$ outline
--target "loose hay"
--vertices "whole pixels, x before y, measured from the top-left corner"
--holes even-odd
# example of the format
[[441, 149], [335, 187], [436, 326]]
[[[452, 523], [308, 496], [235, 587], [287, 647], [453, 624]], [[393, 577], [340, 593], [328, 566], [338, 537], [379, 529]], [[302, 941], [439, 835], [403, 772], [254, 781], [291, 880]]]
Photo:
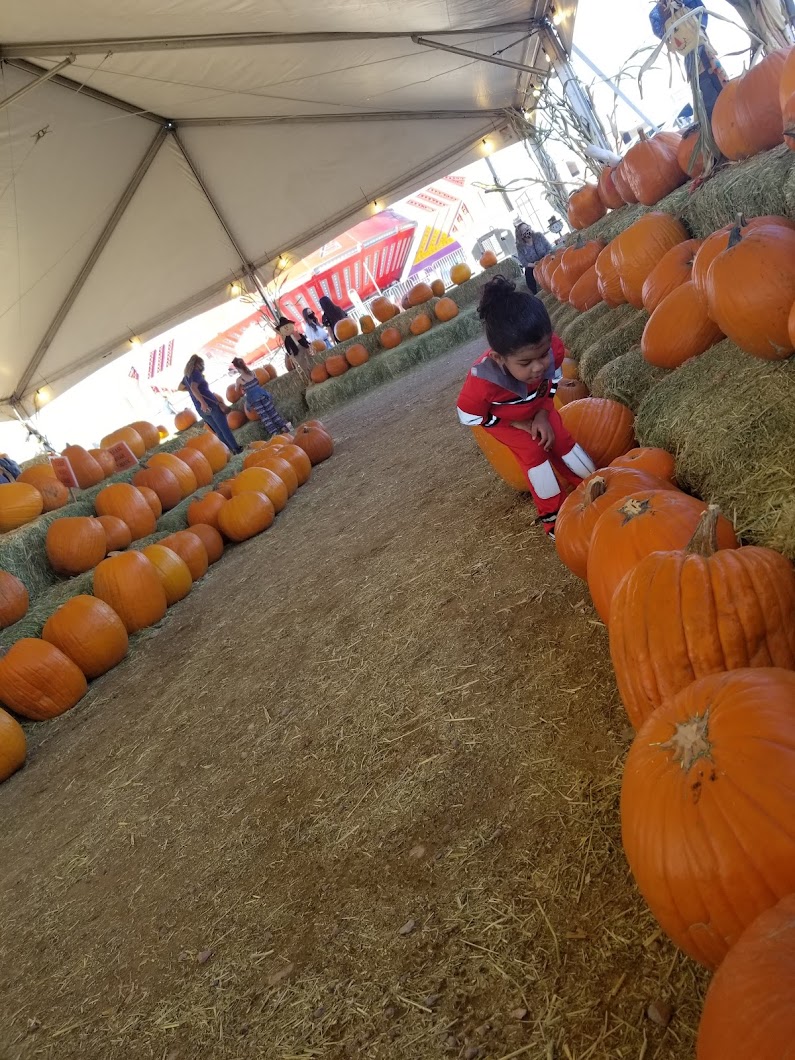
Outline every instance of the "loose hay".
[[677, 472], [684, 484], [707, 501], [719, 504], [725, 515], [735, 520], [739, 534], [753, 543], [769, 546], [795, 559], [795, 357], [783, 362], [769, 362], [749, 356], [726, 340], [667, 376], [651, 389], [639, 406], [635, 432], [641, 444], [666, 448], [677, 455]]
[[599, 337], [584, 350], [579, 361], [579, 374], [590, 390], [597, 374], [609, 362], [625, 353], [639, 342], [649, 316], [645, 311], [626, 306], [620, 308], [624, 310], [621, 323]]
[[634, 347], [626, 353], [615, 358], [599, 370], [592, 382], [591, 391], [594, 396], [613, 399], [627, 406], [636, 413], [643, 399], [653, 386], [670, 374], [668, 370], [653, 366], [643, 358], [640, 347]]

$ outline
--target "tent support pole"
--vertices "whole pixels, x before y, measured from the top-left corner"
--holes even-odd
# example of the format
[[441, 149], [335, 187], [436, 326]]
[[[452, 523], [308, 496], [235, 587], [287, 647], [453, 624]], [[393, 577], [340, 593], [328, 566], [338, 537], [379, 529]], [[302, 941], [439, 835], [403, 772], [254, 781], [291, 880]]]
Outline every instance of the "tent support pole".
[[42, 71], [34, 80], [22, 86], [3, 100], [0, 100], [0, 111], [23, 96], [41, 84], [49, 80], [75, 61], [75, 55], [71, 54], [50, 69]]
[[483, 109], [476, 110], [380, 111], [331, 113], [327, 114], [230, 116], [228, 117], [199, 117], [176, 120], [180, 128], [261, 125], [278, 125], [327, 124], [440, 119], [451, 120], [473, 120], [504, 117], [504, 109]]
[[656, 131], [658, 127], [619, 87], [614, 80], [610, 78], [598, 67], [593, 62], [590, 58], [575, 45], [572, 45], [572, 52], [578, 56], [602, 81], [614, 94], [617, 98], [621, 100], [631, 108], [641, 119], [645, 124]]
[[546, 72], [539, 68], [530, 66], [494, 55], [490, 55], [446, 44], [413, 34], [410, 38], [414, 44], [474, 59], [480, 61], [513, 69], [539, 77], [544, 77]]
[[168, 132], [168, 128], [164, 125], [158, 131], [140, 162], [67, 294], [58, 309], [16, 387], [13, 399], [19, 400], [46, 353], [57, 332], [73, 305], [101, 254], [111, 237], [133, 196], [155, 158]]

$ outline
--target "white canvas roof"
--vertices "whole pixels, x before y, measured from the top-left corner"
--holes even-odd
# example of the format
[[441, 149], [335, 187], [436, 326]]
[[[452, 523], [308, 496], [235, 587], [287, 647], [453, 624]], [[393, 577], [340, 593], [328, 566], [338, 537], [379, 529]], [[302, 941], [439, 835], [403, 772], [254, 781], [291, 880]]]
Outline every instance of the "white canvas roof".
[[[485, 136], [493, 149], [512, 142], [505, 109], [520, 107], [549, 66], [537, 33], [541, 19], [554, 15], [563, 48], [569, 49], [576, 1], [524, 0], [402, 0], [290, 0], [137, 0], [123, 12], [98, 0], [5, 5], [0, 23], [0, 406], [8, 414], [34, 407], [28, 399], [42, 385], [59, 394], [106, 360], [129, 350], [132, 336], [146, 338], [228, 296], [228, 283], [258, 268], [266, 282], [279, 255], [300, 256], [390, 201], [474, 158]], [[505, 66], [460, 51], [505, 60]], [[57, 69], [51, 79], [35, 85], [37, 77]]]

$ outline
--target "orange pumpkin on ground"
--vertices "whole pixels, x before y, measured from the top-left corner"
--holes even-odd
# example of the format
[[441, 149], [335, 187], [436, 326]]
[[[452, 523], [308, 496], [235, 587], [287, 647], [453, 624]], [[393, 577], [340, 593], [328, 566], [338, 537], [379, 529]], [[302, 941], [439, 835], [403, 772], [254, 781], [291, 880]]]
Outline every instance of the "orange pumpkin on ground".
[[444, 297], [439, 299], [434, 308], [434, 313], [438, 320], [442, 322], [447, 322], [453, 319], [458, 315], [459, 309], [457, 304], [452, 298]]
[[156, 521], [151, 509], [138, 490], [130, 483], [115, 483], [104, 488], [96, 495], [95, 504], [97, 514], [101, 516], [114, 516], [124, 522], [129, 528], [132, 541], [155, 533]]
[[94, 596], [79, 595], [72, 598], [58, 608], [45, 623], [41, 635], [42, 639], [54, 645], [76, 665], [88, 679], [99, 677], [122, 661], [128, 650], [128, 634], [120, 618], [109, 605]]
[[334, 332], [336, 339], [340, 342], [353, 338], [358, 334], [358, 328], [355, 322], [351, 318], [345, 317], [337, 322], [334, 327]]
[[209, 564], [212, 565], [222, 558], [224, 550], [224, 543], [220, 533], [217, 528], [205, 523], [198, 523], [191, 526], [190, 532], [199, 538], [203, 544], [207, 553]]
[[99, 484], [106, 476], [102, 466], [83, 447], [75, 445], [64, 448], [61, 455], [68, 459], [80, 488], [87, 489]]
[[29, 604], [29, 594], [27, 588], [21, 580], [9, 572], [0, 569], [0, 629], [6, 628], [21, 619], [27, 612]]
[[223, 442], [212, 432], [206, 432], [190, 439], [186, 443], [186, 448], [195, 448], [204, 455], [210, 465], [214, 475], [223, 469], [227, 464], [231, 455], [229, 450]]
[[329, 458], [333, 454], [334, 448], [332, 437], [321, 427], [315, 426], [310, 423], [305, 423], [298, 427], [295, 433], [294, 444], [306, 452], [313, 466]]
[[392, 349], [398, 346], [402, 340], [401, 332], [396, 327], [387, 327], [379, 334], [379, 342], [384, 349]]
[[560, 412], [565, 427], [579, 444], [584, 448], [597, 468], [606, 467], [612, 460], [634, 448], [634, 415], [627, 407], [609, 399], [588, 397], [565, 405]]
[[[669, 369], [677, 368], [692, 358], [700, 355], [724, 337], [720, 329], [707, 312], [707, 301], [698, 292], [691, 281], [687, 281], [676, 288], [662, 300], [646, 323], [641, 341], [641, 349], [644, 359], [654, 366]], [[795, 298], [795, 281], [792, 292]]]
[[23, 638], [16, 641], [0, 659], [0, 699], [4, 705], [20, 715], [31, 720], [46, 720], [60, 715], [75, 706], [87, 690], [86, 678], [77, 665], [52, 644], [38, 638]]
[[431, 285], [432, 294], [436, 297], [443, 297], [446, 291], [444, 280], [437, 278], [432, 281], [430, 287]]
[[[710, 969], [720, 964], [755, 918], [795, 891], [795, 746], [792, 734], [795, 672], [771, 668], [751, 668], [715, 674], [697, 680], [657, 709], [639, 730], [625, 763], [621, 797], [622, 841], [629, 865], [643, 898], [664, 931], [683, 952]], [[747, 1052], [748, 1036], [758, 1030], [753, 1025], [745, 1029], [737, 1043], [742, 1060], [787, 1054]]]
[[357, 343], [348, 348], [345, 354], [345, 358], [351, 367], [357, 367], [366, 363], [369, 359], [369, 353], [363, 345]]
[[277, 452], [280, 457], [287, 460], [293, 468], [297, 475], [299, 486], [302, 485], [310, 478], [312, 465], [308, 456], [304, 450], [298, 446], [292, 443], [279, 447]]
[[310, 371], [310, 379], [312, 383], [318, 384], [324, 382], [330, 377], [325, 364], [320, 364], [314, 365]]
[[529, 492], [529, 482], [526, 471], [522, 468], [513, 452], [504, 444], [492, 436], [490, 432], [479, 426], [475, 426], [470, 428], [477, 444], [496, 473], [505, 483], [518, 492]]
[[143, 553], [135, 551], [127, 551], [103, 560], [94, 571], [93, 594], [111, 606], [121, 619], [129, 634], [154, 624], [162, 619], [166, 611], [166, 596], [156, 569]]
[[135, 486], [137, 488], [148, 504], [156, 520], [162, 515], [162, 505], [156, 492], [147, 486]]
[[227, 422], [230, 429], [235, 430], [245, 425], [247, 421], [245, 413], [240, 410], [234, 409], [227, 414]]
[[182, 530], [161, 539], [159, 543], [176, 553], [187, 565], [194, 582], [200, 579], [206, 574], [209, 564], [209, 558], [205, 547], [200, 537], [194, 534], [189, 530]]
[[192, 410], [186, 409], [177, 413], [175, 417], [175, 427], [177, 432], [185, 431], [198, 422], [196, 414]]
[[567, 216], [570, 224], [575, 229], [584, 229], [593, 224], [605, 215], [606, 207], [599, 194], [598, 185], [586, 183], [583, 187], [573, 193], [568, 200]]
[[642, 287], [642, 297], [643, 307], [650, 315], [666, 297], [683, 284], [691, 280], [692, 269], [695, 255], [701, 245], [702, 240], [686, 240], [667, 251], [649, 274]]
[[107, 545], [105, 549], [107, 553], [119, 551], [129, 547], [132, 540], [130, 527], [121, 518], [111, 515], [100, 515], [97, 520], [101, 523], [105, 532]]
[[241, 542], [267, 529], [272, 523], [275, 517], [275, 509], [269, 498], [260, 492], [245, 491], [234, 496], [219, 514], [219, 529], [230, 541]]
[[327, 358], [325, 362], [325, 368], [329, 376], [336, 377], [343, 375], [350, 367], [344, 355], [337, 354]]
[[416, 336], [424, 333], [431, 329], [432, 323], [431, 319], [427, 313], [421, 313], [416, 315], [409, 325], [409, 330], [411, 334]]
[[218, 522], [218, 514], [226, 502], [222, 494], [214, 490], [209, 492], [202, 497], [192, 501], [188, 507], [186, 515], [189, 526], [201, 523], [217, 528]]
[[[182, 499], [194, 493], [198, 488], [196, 477], [191, 467], [173, 453], [157, 453], [150, 458], [148, 464], [149, 468], [164, 468], [172, 473], [178, 482]], [[149, 485], [157, 491], [157, 487], [148, 482], [142, 483]]]
[[613, 468], [629, 468], [642, 471], [673, 483], [676, 477], [675, 457], [664, 449], [649, 447], [640, 447], [631, 450], [627, 453], [613, 460], [609, 466]]
[[24, 765], [26, 757], [26, 739], [23, 729], [11, 715], [4, 711], [0, 710], [0, 782], [7, 780], [11, 775]]
[[190, 467], [194, 474], [197, 484], [197, 489], [211, 484], [213, 479], [213, 471], [211, 466], [205, 455], [195, 448], [186, 446], [184, 449], [178, 451], [175, 456]]
[[167, 468], [157, 466], [138, 470], [132, 478], [132, 484], [139, 489], [146, 487], [152, 490], [157, 495], [163, 511], [169, 511], [182, 501], [182, 493], [179, 482], [173, 472]]
[[144, 456], [146, 450], [146, 446], [143, 439], [136, 429], [130, 426], [125, 426], [102, 438], [100, 444], [100, 448], [110, 448], [115, 444], [119, 442], [123, 442], [127, 444], [135, 456], [139, 459]]
[[105, 558], [107, 547], [107, 540], [104, 528], [98, 519], [90, 517], [67, 517], [57, 519], [48, 527], [45, 546], [49, 563], [56, 573], [69, 576], [80, 574], [92, 569]]
[[[683, 549], [692, 537], [706, 507], [703, 502], [674, 489], [669, 488], [638, 492], [617, 501], [604, 512], [594, 528], [588, 557], [587, 578], [594, 606], [603, 622], [608, 624], [612, 600], [622, 579], [646, 556], [654, 552]], [[718, 517], [716, 535], [718, 547], [736, 549], [738, 542], [731, 524], [722, 516]]]
[[159, 543], [155, 543], [146, 547], [142, 553], [155, 569], [164, 591], [168, 607], [185, 598], [192, 588], [193, 581], [189, 568], [183, 559], [172, 549]]
[[465, 263], [455, 263], [450, 270], [450, 278], [453, 285], [459, 285], [469, 280], [472, 274], [470, 266]]
[[418, 306], [430, 300], [433, 296], [433, 291], [429, 284], [425, 283], [418, 283], [411, 288], [408, 293], [408, 301], [409, 307], [413, 307]]
[[278, 453], [270, 452], [259, 453], [255, 460], [247, 466], [256, 466], [263, 467], [276, 474], [284, 483], [288, 492], [288, 496], [292, 496], [298, 489], [298, 477], [293, 467], [288, 460], [281, 457]]
[[244, 492], [258, 492], [268, 497], [277, 513], [283, 510], [287, 503], [289, 495], [287, 488], [280, 477], [265, 467], [255, 466], [241, 472], [232, 482], [232, 497]]

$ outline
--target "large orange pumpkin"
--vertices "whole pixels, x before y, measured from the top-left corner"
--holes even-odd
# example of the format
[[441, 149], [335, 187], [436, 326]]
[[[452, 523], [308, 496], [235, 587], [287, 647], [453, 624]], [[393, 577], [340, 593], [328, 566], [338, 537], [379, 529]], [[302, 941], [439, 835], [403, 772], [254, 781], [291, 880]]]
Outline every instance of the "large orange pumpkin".
[[87, 690], [86, 678], [77, 665], [52, 644], [36, 638], [23, 638], [16, 641], [0, 659], [0, 700], [15, 713], [32, 720], [45, 720], [57, 716], [74, 707]]
[[105, 531], [98, 519], [90, 517], [67, 517], [57, 519], [48, 527], [45, 546], [48, 560], [55, 573], [71, 576], [83, 573], [93, 568], [104, 559], [107, 549], [107, 540]]
[[384, 323], [396, 315], [400, 312], [399, 308], [387, 298], [383, 296], [378, 296], [372, 303], [370, 307], [371, 313], [380, 323]]
[[600, 196], [598, 187], [594, 184], [586, 183], [583, 187], [572, 193], [568, 201], [567, 214], [570, 225], [576, 229], [584, 229], [593, 224], [605, 215], [606, 207]]
[[313, 366], [310, 371], [310, 379], [312, 383], [317, 384], [327, 381], [330, 376], [324, 363], [321, 363]]
[[580, 312], [584, 312], [594, 307], [603, 300], [598, 283], [599, 279], [594, 265], [582, 274], [572, 287], [569, 296], [569, 303]]
[[143, 468], [136, 472], [132, 479], [132, 484], [139, 489], [145, 487], [151, 489], [158, 497], [163, 511], [168, 511], [181, 502], [182, 494], [179, 482], [173, 472], [165, 467], [155, 466], [148, 468]]
[[619, 163], [612, 172], [614, 185], [623, 200], [625, 204], [634, 204], [638, 202], [637, 198], [627, 178], [624, 159]]
[[258, 454], [256, 459], [247, 466], [259, 466], [275, 473], [284, 483], [288, 492], [288, 496], [292, 496], [298, 488], [298, 477], [295, 470], [289, 461], [277, 453], [270, 451]]
[[745, 351], [766, 360], [780, 360], [789, 357], [795, 348], [790, 341], [788, 325], [791, 308], [795, 299], [795, 230], [777, 224], [757, 227], [743, 236], [739, 225], [732, 230], [727, 248], [714, 259], [707, 275], [706, 292], [709, 314], [724, 334]]
[[162, 505], [156, 492], [149, 487], [145, 486], [135, 486], [144, 498], [152, 511], [156, 521], [162, 514]]
[[15, 481], [10, 483], [0, 483], [0, 532], [13, 530], [37, 518], [42, 512], [44, 503], [41, 493], [32, 484]]
[[21, 619], [27, 612], [29, 604], [29, 593], [23, 582], [13, 574], [4, 570], [0, 570], [0, 629], [8, 627]]
[[642, 287], [642, 297], [643, 307], [650, 315], [663, 300], [675, 289], [691, 279], [692, 268], [695, 255], [701, 245], [701, 240], [685, 240], [666, 252], [648, 275]]
[[255, 492], [264, 494], [271, 502], [276, 513], [282, 511], [286, 505], [289, 497], [288, 491], [282, 479], [272, 471], [264, 467], [254, 466], [242, 471], [232, 482], [232, 494], [233, 498], [243, 492]]
[[337, 340], [341, 342], [355, 337], [358, 333], [358, 328], [354, 320], [346, 317], [337, 322], [334, 327], [334, 333]]
[[460, 262], [453, 265], [450, 270], [450, 278], [453, 285], [459, 285], [468, 281], [472, 275], [470, 265]]
[[789, 894], [757, 917], [734, 944], [711, 981], [702, 1012], [697, 1041], [697, 1060], [774, 1060], [791, 1056], [795, 1031], [795, 894]]
[[109, 448], [118, 442], [122, 442], [126, 443], [137, 458], [143, 457], [146, 451], [146, 446], [143, 439], [136, 429], [130, 426], [125, 426], [102, 438], [100, 444], [100, 448]]
[[615, 185], [614, 178], [615, 166], [606, 165], [601, 171], [598, 183], [598, 187], [599, 197], [607, 209], [618, 209], [624, 205], [624, 201], [617, 189]]
[[197, 488], [201, 488], [210, 485], [213, 479], [213, 471], [211, 466], [205, 455], [196, 448], [187, 446], [173, 455], [189, 466], [194, 474], [197, 484]]
[[669, 249], [687, 239], [688, 235], [682, 223], [670, 215], [660, 212], [650, 212], [640, 218], [614, 239], [610, 245], [613, 263], [621, 280], [621, 284], [626, 300], [637, 308], [643, 308], [642, 288], [650, 273]]
[[762, 215], [747, 221], [741, 217], [734, 225], [730, 224], [719, 229], [708, 236], [697, 251], [693, 260], [691, 279], [701, 294], [707, 297], [707, 277], [712, 264], [718, 255], [727, 249], [732, 230], [739, 225], [741, 236], [745, 236], [756, 228], [777, 225], [795, 230], [795, 222], [781, 216], [771, 215]]
[[143, 548], [143, 554], [155, 568], [165, 594], [168, 607], [185, 598], [192, 588], [193, 580], [190, 570], [184, 560], [171, 548], [160, 543], [156, 543]]
[[387, 327], [379, 334], [379, 342], [384, 349], [392, 349], [398, 346], [402, 340], [401, 332], [396, 327]]
[[[656, 710], [639, 730], [625, 763], [621, 799], [622, 836], [625, 853], [637, 885], [654, 916], [673, 942], [693, 959], [711, 968], [717, 967], [755, 918], [795, 890], [795, 747], [793, 708], [795, 701], [795, 672], [780, 669], [754, 668], [714, 674], [695, 681]], [[761, 1054], [742, 1051], [743, 1060]]]
[[286, 445], [280, 446], [275, 451], [278, 456], [288, 461], [297, 475], [299, 486], [304, 484], [310, 477], [312, 468], [310, 459], [304, 450], [294, 444], [291, 443]]
[[181, 432], [186, 430], [197, 423], [197, 417], [194, 411], [189, 409], [185, 409], [177, 413], [175, 417], [175, 427], [177, 432]]
[[774, 147], [783, 142], [783, 122], [780, 100], [780, 86], [789, 49], [781, 49], [772, 52], [758, 64], [742, 75], [731, 80], [720, 93], [712, 113], [712, 129], [714, 138], [722, 153], [731, 160], [743, 159]]
[[199, 523], [191, 526], [190, 532], [197, 536], [204, 545], [210, 566], [220, 560], [223, 555], [224, 549], [224, 542], [218, 529], [208, 524], [203, 523]]
[[645, 472], [661, 479], [675, 483], [676, 473], [675, 457], [663, 448], [645, 447], [638, 447], [612, 461], [610, 465], [611, 468], [628, 468]]
[[[196, 477], [191, 467], [174, 454], [170, 453], [158, 453], [150, 458], [148, 464], [149, 468], [164, 468], [172, 473], [179, 484], [182, 499], [195, 492], [198, 488]], [[152, 485], [146, 482], [142, 484]]]
[[[588, 557], [587, 578], [594, 605], [603, 622], [608, 623], [612, 601], [622, 579], [646, 556], [658, 551], [670, 551], [684, 548], [692, 537], [705, 509], [704, 503], [677, 490], [668, 488], [639, 492], [615, 502], [602, 514], [593, 531]], [[737, 548], [738, 543], [731, 524], [722, 516], [718, 516], [715, 540], [720, 548]]]
[[126, 523], [134, 540], [153, 534], [156, 529], [156, 521], [151, 509], [138, 490], [130, 483], [115, 483], [100, 490], [95, 499], [95, 505], [98, 516], [114, 516]]
[[111, 515], [100, 515], [97, 520], [101, 523], [105, 532], [107, 545], [106, 552], [120, 551], [130, 546], [132, 540], [130, 527], [121, 518]]
[[[429, 284], [425, 283], [418, 283], [408, 290], [408, 299], [409, 307], [414, 307], [429, 301], [433, 296], [433, 292]], [[496, 259], [493, 263], [496, 263]]]
[[147, 450], [157, 447], [160, 443], [158, 429], [155, 425], [148, 421], [135, 421], [128, 425], [139, 434], [142, 439]]
[[627, 302], [621, 283], [621, 279], [612, 258], [612, 242], [600, 252], [594, 266], [597, 277], [597, 284], [599, 292], [605, 302], [609, 307], [614, 308]]
[[233, 404], [240, 400], [243, 393], [241, 387], [236, 381], [228, 385], [226, 392], [226, 399], [229, 404]]
[[213, 474], [218, 474], [227, 464], [231, 455], [229, 450], [223, 442], [212, 432], [206, 432], [188, 440], [185, 448], [194, 448], [204, 455], [211, 467]]
[[200, 523], [209, 525], [217, 528], [218, 513], [226, 502], [225, 498], [218, 492], [214, 490], [209, 492], [202, 497], [194, 500], [188, 506], [186, 515], [189, 526]]
[[359, 343], [355, 343], [345, 351], [345, 357], [348, 363], [352, 367], [357, 367], [366, 363], [369, 359], [369, 353], [365, 347]]
[[230, 540], [238, 542], [243, 541], [267, 529], [273, 522], [275, 515], [275, 509], [269, 498], [262, 493], [251, 491], [245, 491], [234, 496], [219, 513], [219, 529]]
[[560, 414], [566, 428], [589, 455], [597, 468], [604, 467], [617, 457], [629, 451], [634, 445], [634, 415], [627, 407], [609, 399], [591, 397], [569, 403], [561, 409]]
[[491, 268], [497, 264], [497, 255], [491, 250], [486, 250], [479, 259], [480, 266], [484, 269]]
[[313, 466], [327, 459], [333, 454], [334, 448], [333, 441], [329, 433], [322, 428], [307, 423], [298, 427], [295, 433], [294, 444], [306, 452]]
[[94, 571], [93, 594], [111, 606], [121, 619], [129, 634], [159, 622], [165, 614], [167, 606], [166, 596], [157, 570], [142, 552], [129, 551], [104, 559]]
[[246, 415], [242, 410], [233, 409], [226, 415], [227, 423], [230, 429], [234, 431], [245, 425], [247, 421]]
[[447, 322], [453, 319], [458, 315], [459, 309], [457, 303], [451, 298], [447, 297], [443, 297], [434, 305], [434, 313], [438, 320], [442, 322]]
[[650, 138], [641, 130], [639, 142], [629, 149], [623, 161], [625, 175], [638, 201], [647, 206], [653, 206], [668, 194], [687, 181], [687, 175], [680, 167], [677, 154], [681, 141], [679, 134], [671, 132], [660, 132]]
[[26, 757], [26, 739], [23, 729], [15, 719], [5, 711], [0, 710], [0, 782], [7, 780], [11, 775], [24, 765]]
[[735, 549], [718, 549], [716, 529], [718, 513], [714, 507], [705, 512], [690, 542], [684, 549], [656, 552], [643, 558], [620, 583], [613, 598], [610, 614], [610, 647], [619, 690], [630, 720], [636, 729], [660, 705], [700, 676], [750, 666], [776, 666], [795, 670], [795, 572], [789, 560], [772, 550], [751, 546]]
[[426, 332], [432, 327], [432, 322], [430, 316], [426, 313], [419, 313], [414, 317], [409, 326], [409, 330], [411, 334], [417, 336]]
[[200, 579], [206, 574], [209, 564], [209, 558], [205, 547], [200, 537], [194, 534], [189, 530], [182, 530], [163, 538], [159, 543], [177, 554], [186, 564], [194, 582]]
[[[87, 489], [102, 482], [106, 476], [103, 466], [81, 446], [73, 445], [65, 448], [61, 455], [68, 459], [80, 489]], [[114, 470], [110, 473], [115, 473], [115, 461]]]
[[128, 634], [120, 618], [109, 605], [94, 596], [79, 595], [72, 598], [62, 605], [49, 617], [42, 630], [42, 639], [52, 644], [75, 663], [87, 679], [96, 678], [114, 667], [126, 656], [128, 649]]
[[350, 366], [344, 355], [336, 354], [327, 358], [325, 362], [325, 368], [329, 376], [334, 377], [338, 377], [347, 372]]
[[695, 288], [691, 280], [682, 284], [665, 297], [652, 314], [645, 326], [641, 341], [641, 349], [644, 359], [649, 363], [661, 368], [674, 369], [704, 352], [724, 337], [721, 330], [708, 313], [706, 300]]
[[116, 463], [112, 455], [108, 449], [97, 448], [88, 450], [90, 456], [92, 456], [100, 466], [106, 478], [116, 473], [117, 471]]

